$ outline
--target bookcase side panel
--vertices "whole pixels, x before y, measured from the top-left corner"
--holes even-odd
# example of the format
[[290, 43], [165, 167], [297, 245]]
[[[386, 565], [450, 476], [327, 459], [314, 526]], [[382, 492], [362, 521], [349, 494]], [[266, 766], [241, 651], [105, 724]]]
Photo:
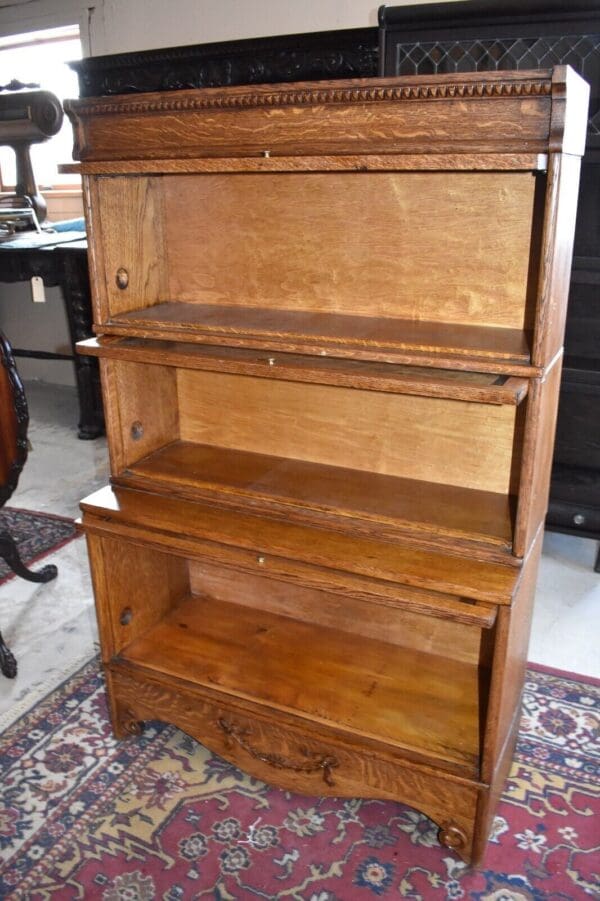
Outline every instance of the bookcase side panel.
[[101, 177], [96, 179], [95, 198], [103, 236], [103, 258], [100, 262], [103, 268], [96, 276], [104, 283], [103, 292], [108, 307], [106, 321], [113, 315], [153, 304], [169, 298], [167, 256], [164, 249], [163, 220], [163, 186], [161, 177], [130, 176], [113, 178]]
[[519, 483], [518, 503], [514, 533], [513, 553], [518, 557], [525, 557], [545, 517], [547, 510], [558, 401], [558, 396], [562, 366], [562, 352], [542, 379], [531, 379], [528, 401], [528, 413], [523, 432], [523, 450]]
[[90, 288], [93, 311], [93, 322], [98, 323], [107, 321], [109, 314], [109, 303], [107, 292], [105, 273], [104, 246], [104, 237], [102, 226], [98, 193], [98, 177], [83, 175], [82, 180], [83, 203], [85, 217], [88, 246], [88, 259], [90, 279]]
[[526, 667], [533, 605], [544, 531], [540, 528], [523, 567], [523, 574], [512, 605], [499, 610], [498, 616], [492, 674], [482, 759], [481, 778], [489, 787], [481, 791], [477, 814], [473, 855], [475, 862], [481, 860], [490, 834], [495, 812], [509, 772], [519, 725], [521, 710], [521, 700]]
[[100, 537], [87, 533], [87, 539], [93, 580], [99, 615], [103, 661], [107, 663], [128, 644], [158, 622], [189, 589], [188, 567], [186, 561], [172, 555], [141, 547], [132, 543], [123, 543], [116, 538]]
[[101, 374], [103, 382], [107, 387], [105, 394], [105, 406], [110, 427], [108, 436], [112, 476], [118, 475], [131, 463], [164, 446], [178, 440], [180, 432], [176, 377], [176, 370], [170, 367], [101, 360]]
[[541, 367], [548, 366], [563, 344], [570, 283], [581, 162], [580, 157], [566, 154], [550, 154], [547, 193], [541, 254], [535, 329], [532, 356], [533, 364]]

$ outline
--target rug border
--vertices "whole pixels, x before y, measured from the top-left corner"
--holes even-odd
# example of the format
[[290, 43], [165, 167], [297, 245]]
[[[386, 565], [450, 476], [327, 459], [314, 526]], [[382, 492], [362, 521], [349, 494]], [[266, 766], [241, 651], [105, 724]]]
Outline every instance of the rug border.
[[72, 671], [68, 673], [45, 694], [38, 697], [26, 710], [21, 713], [3, 729], [0, 729], [0, 743], [6, 740], [6, 736], [12, 731], [20, 727], [23, 720], [31, 715], [36, 707], [47, 702], [51, 697], [65, 687], [68, 682], [81, 676], [84, 669], [95, 662], [99, 671], [104, 675], [104, 671], [101, 657], [99, 652], [95, 652], [89, 657], [84, 660], [79, 659], [74, 662]]
[[[0, 514], [5, 510], [11, 510], [20, 513], [30, 514], [42, 516], [52, 519], [73, 524], [75, 533], [63, 539], [57, 544], [43, 551], [26, 561], [26, 566], [30, 567], [34, 565], [45, 557], [61, 549], [76, 538], [80, 537], [80, 533], [76, 527], [76, 518], [19, 507], [7, 505], [0, 509]], [[17, 573], [10, 572], [0, 579], [0, 587], [6, 583], [17, 577]]]
[[33, 510], [30, 508], [24, 508], [8, 504], [0, 508], [0, 514], [6, 510], [11, 510], [22, 513], [29, 513], [35, 515], [39, 515], [58, 520], [70, 522], [75, 524], [77, 520], [73, 517], [37, 510]]
[[584, 674], [552, 667], [546, 665], [528, 661], [526, 665], [527, 669], [561, 677], [566, 677], [578, 682], [582, 682], [600, 687], [600, 678]]

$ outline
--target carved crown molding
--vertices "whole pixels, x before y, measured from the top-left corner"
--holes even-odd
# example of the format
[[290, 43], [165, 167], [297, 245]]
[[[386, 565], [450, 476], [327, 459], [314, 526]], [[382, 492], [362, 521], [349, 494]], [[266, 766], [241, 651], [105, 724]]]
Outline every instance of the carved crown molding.
[[176, 94], [156, 96], [140, 99], [121, 98], [111, 100], [65, 101], [65, 111], [81, 116], [111, 114], [137, 114], [161, 112], [183, 112], [210, 109], [238, 109], [243, 108], [384, 102], [396, 102], [450, 99], [454, 98], [477, 99], [550, 95], [553, 87], [547, 77], [516, 80], [436, 82], [390, 86], [364, 86], [290, 89], [234, 92], [230, 89], [226, 94], [209, 89], [180, 97]]
[[224, 86], [311, 81], [376, 76], [378, 71], [378, 28], [361, 28], [296, 35], [286, 35], [159, 49], [89, 58], [69, 64], [78, 74], [81, 98], [87, 98]]

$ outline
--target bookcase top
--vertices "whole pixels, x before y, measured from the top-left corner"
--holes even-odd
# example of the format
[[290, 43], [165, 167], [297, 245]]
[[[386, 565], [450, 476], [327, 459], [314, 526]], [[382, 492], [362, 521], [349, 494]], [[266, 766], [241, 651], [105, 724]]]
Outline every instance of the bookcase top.
[[584, 149], [588, 86], [571, 68], [563, 66], [543, 70], [364, 79], [211, 88], [66, 101], [65, 108], [75, 130], [75, 158], [85, 162], [99, 161], [231, 157], [281, 157], [331, 154], [536, 153], [559, 151], [581, 155]]

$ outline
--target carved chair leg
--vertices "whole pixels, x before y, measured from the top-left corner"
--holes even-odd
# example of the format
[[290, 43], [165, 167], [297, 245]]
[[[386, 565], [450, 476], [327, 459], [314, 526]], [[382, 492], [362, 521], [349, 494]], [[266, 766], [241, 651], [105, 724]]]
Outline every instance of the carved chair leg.
[[0, 672], [8, 678], [15, 678], [17, 674], [17, 664], [14, 656], [4, 642], [1, 632], [0, 635]]
[[55, 579], [58, 573], [57, 567], [51, 564], [44, 566], [36, 572], [31, 570], [26, 567], [21, 558], [15, 540], [7, 531], [0, 534], [0, 555], [15, 574], [28, 581], [45, 583]]

